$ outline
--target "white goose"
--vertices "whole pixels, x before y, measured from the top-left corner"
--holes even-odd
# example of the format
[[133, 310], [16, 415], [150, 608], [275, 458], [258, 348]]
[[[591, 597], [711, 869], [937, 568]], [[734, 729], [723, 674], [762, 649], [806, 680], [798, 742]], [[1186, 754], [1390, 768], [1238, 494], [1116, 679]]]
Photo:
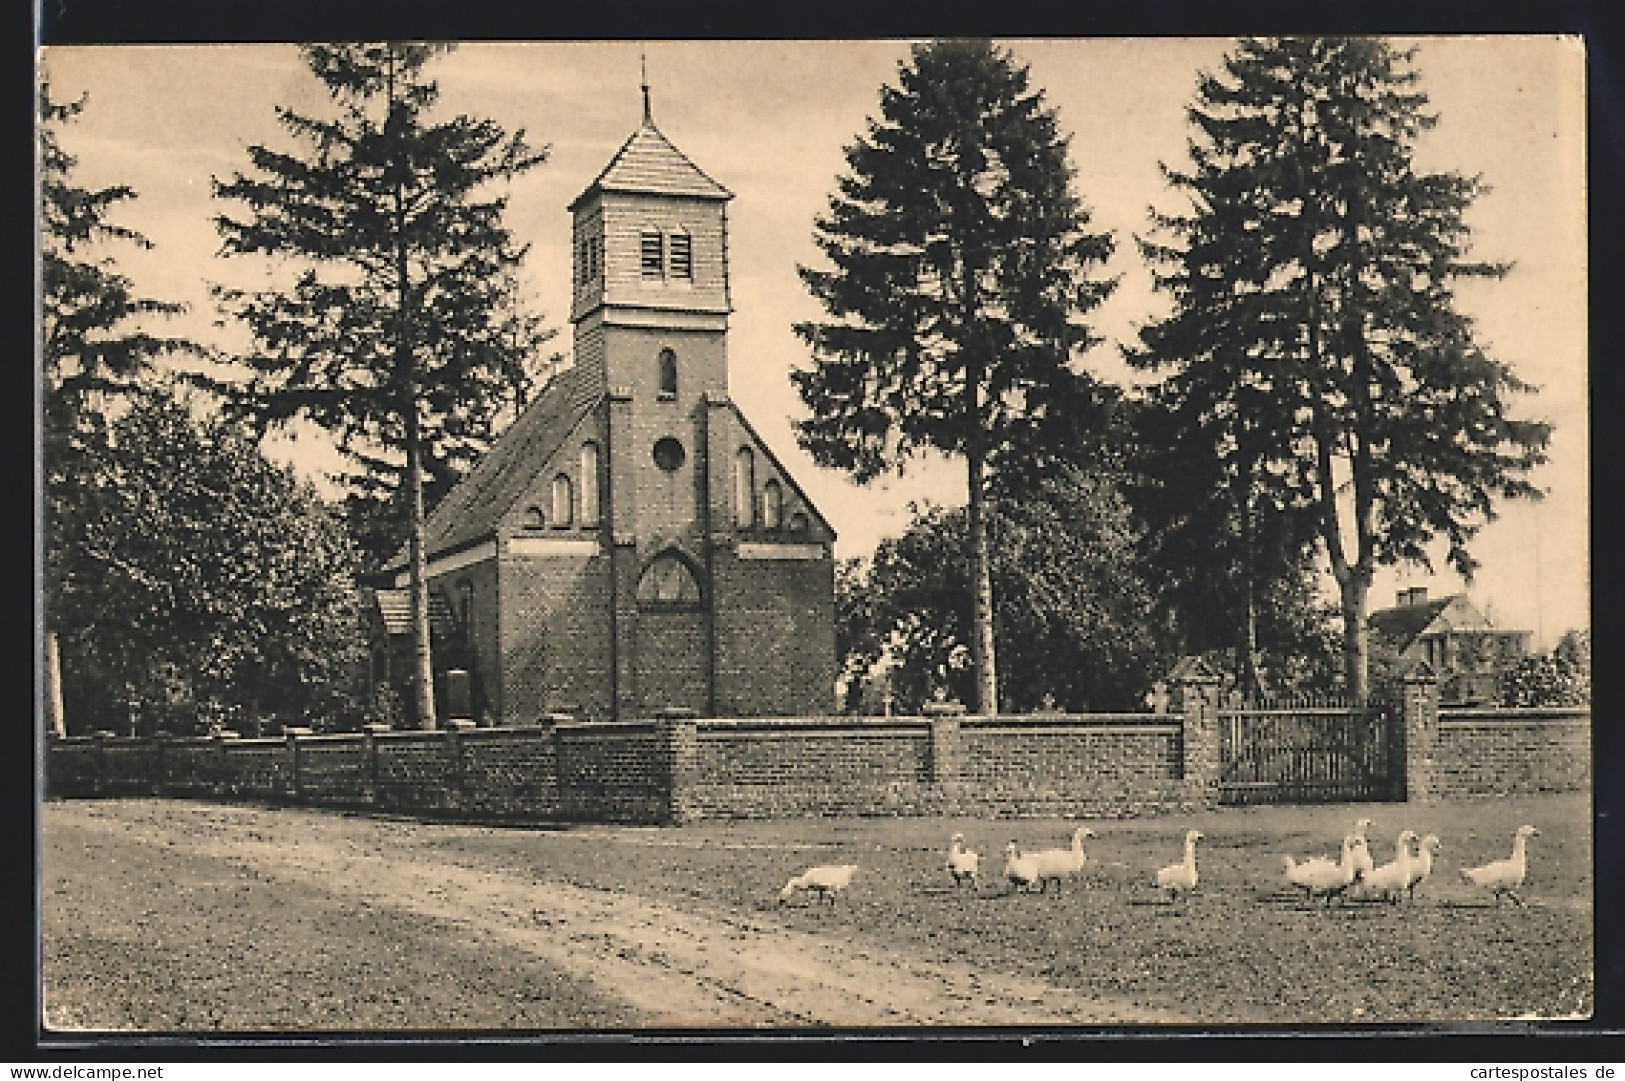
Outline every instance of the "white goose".
[[1358, 842], [1353, 854], [1354, 864], [1357, 875], [1362, 878], [1370, 873], [1374, 868], [1374, 861], [1369, 850], [1368, 835], [1373, 821], [1365, 817], [1356, 822], [1352, 835]]
[[1188, 830], [1185, 837], [1184, 861], [1160, 869], [1156, 875], [1156, 884], [1167, 896], [1170, 903], [1194, 890], [1198, 882], [1198, 873], [1196, 863], [1196, 842], [1204, 836], [1199, 830]]
[[1353, 835], [1343, 840], [1340, 861], [1335, 863], [1323, 857], [1315, 857], [1300, 863], [1290, 856], [1282, 856], [1286, 878], [1294, 885], [1303, 889], [1308, 900], [1312, 901], [1317, 893], [1323, 895], [1329, 908], [1333, 896], [1341, 897], [1359, 876], [1354, 862], [1354, 853], [1359, 844]]
[[1397, 901], [1400, 892], [1408, 889], [1412, 881], [1415, 860], [1410, 845], [1417, 840], [1417, 833], [1408, 829], [1400, 833], [1396, 842], [1396, 855], [1391, 862], [1375, 868], [1361, 876], [1361, 889], [1375, 896], [1380, 896], [1391, 902]]
[[963, 833], [955, 833], [951, 838], [947, 861], [947, 868], [957, 885], [969, 881], [973, 887], [979, 887], [979, 854], [964, 847], [965, 839]]
[[1531, 825], [1521, 825], [1515, 832], [1512, 854], [1508, 858], [1491, 862], [1476, 868], [1461, 868], [1460, 873], [1467, 882], [1490, 890], [1494, 895], [1498, 907], [1502, 896], [1509, 897], [1521, 907], [1525, 904], [1515, 891], [1522, 886], [1527, 872], [1526, 843], [1528, 838], [1539, 835], [1538, 829]]
[[1431, 875], [1434, 857], [1438, 855], [1442, 847], [1440, 839], [1436, 835], [1430, 834], [1421, 839], [1416, 858], [1412, 861], [1410, 878], [1406, 885], [1407, 897], [1414, 901], [1415, 888], [1423, 882]]
[[799, 892], [804, 891], [814, 895], [820, 901], [827, 898], [833, 905], [837, 895], [847, 888], [854, 874], [858, 869], [857, 865], [824, 865], [813, 867], [790, 879], [780, 892], [778, 900], [781, 905]]

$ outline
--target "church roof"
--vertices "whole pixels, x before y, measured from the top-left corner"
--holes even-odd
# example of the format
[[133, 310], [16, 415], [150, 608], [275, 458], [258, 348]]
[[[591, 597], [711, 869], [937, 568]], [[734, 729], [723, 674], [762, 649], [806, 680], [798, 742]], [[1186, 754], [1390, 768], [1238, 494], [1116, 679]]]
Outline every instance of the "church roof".
[[596, 191], [607, 191], [686, 196], [722, 200], [731, 199], [733, 194], [708, 176], [680, 151], [646, 118], [599, 175], [570, 205], [571, 212]]
[[[374, 598], [380, 619], [386, 634], [391, 636], [412, 634], [410, 589], [379, 589], [374, 591]], [[429, 593], [429, 610], [431, 633], [446, 636], [452, 634], [453, 620], [445, 600], [437, 590]]]
[[[551, 457], [599, 396], [585, 370], [573, 367], [558, 373], [523, 413], [501, 435], [473, 469], [441, 500], [427, 520], [425, 554], [430, 558], [491, 536], [497, 525], [529, 487], [542, 463]], [[404, 546], [390, 563], [390, 569], [405, 569], [407, 556]]]

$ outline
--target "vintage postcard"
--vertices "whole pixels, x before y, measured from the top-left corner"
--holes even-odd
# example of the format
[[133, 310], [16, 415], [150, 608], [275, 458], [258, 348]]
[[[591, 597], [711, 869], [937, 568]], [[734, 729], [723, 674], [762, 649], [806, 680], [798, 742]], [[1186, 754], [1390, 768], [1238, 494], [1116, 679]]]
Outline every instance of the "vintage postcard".
[[588, 1031], [1317, 1026], [1589, 1019], [1594, 1001], [1588, 508], [1585, 48], [1579, 37], [1397, 37], [50, 46], [39, 53], [40, 433], [43, 479], [41, 924], [43, 1037]]

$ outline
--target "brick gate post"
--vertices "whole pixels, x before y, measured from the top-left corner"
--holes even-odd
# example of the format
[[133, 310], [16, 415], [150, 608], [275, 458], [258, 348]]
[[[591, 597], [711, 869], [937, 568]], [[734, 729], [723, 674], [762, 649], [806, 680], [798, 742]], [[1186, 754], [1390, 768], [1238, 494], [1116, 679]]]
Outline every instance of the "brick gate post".
[[1438, 679], [1432, 668], [1424, 661], [1419, 661], [1406, 670], [1402, 677], [1401, 721], [1403, 736], [1404, 795], [1407, 801], [1426, 801], [1437, 796], [1437, 780], [1435, 773], [1438, 739], [1438, 718], [1439, 690]]
[[669, 708], [657, 711], [657, 727], [661, 740], [661, 752], [668, 779], [664, 818], [666, 824], [680, 825], [697, 817], [692, 796], [693, 789], [698, 779], [698, 720], [693, 709]]
[[961, 813], [963, 791], [958, 779], [960, 762], [962, 755], [961, 726], [966, 707], [956, 702], [930, 702], [923, 707], [922, 712], [928, 721], [930, 734], [928, 772], [929, 779], [936, 791], [939, 809], [944, 813]]
[[1220, 678], [1200, 657], [1186, 656], [1178, 662], [1168, 678], [1172, 692], [1171, 709], [1180, 715], [1182, 731], [1182, 776], [1189, 797], [1202, 808], [1217, 807], [1221, 772], [1220, 730], [1218, 713]]

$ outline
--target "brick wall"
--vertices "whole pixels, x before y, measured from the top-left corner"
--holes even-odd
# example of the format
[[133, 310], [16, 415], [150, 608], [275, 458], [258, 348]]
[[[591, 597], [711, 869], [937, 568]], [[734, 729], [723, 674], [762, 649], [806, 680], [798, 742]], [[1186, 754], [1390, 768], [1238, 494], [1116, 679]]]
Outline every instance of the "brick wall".
[[[67, 739], [52, 743], [46, 760], [49, 796], [213, 795], [520, 819], [660, 823], [706, 818], [939, 813], [1008, 816], [1151, 814], [1213, 806], [1218, 794], [1208, 698], [1190, 697], [1191, 711], [1171, 714], [1036, 715], [1015, 717], [658, 719], [607, 723], [548, 723], [537, 727], [216, 740]], [[1410, 798], [1584, 789], [1590, 784], [1589, 710], [1421, 711], [1436, 722], [1407, 728], [1407, 769], [1429, 782], [1410, 791]]]
[[1038, 815], [1062, 813], [1129, 814], [1190, 809], [1202, 800], [1185, 785], [1181, 725], [1145, 714], [1100, 714], [1081, 716], [967, 718], [961, 722], [956, 766], [961, 805], [1000, 815]]
[[224, 794], [258, 798], [276, 798], [290, 795], [293, 790], [293, 743], [286, 739], [263, 738], [226, 741]]
[[1432, 767], [1433, 795], [1477, 795], [1586, 790], [1591, 784], [1590, 709], [1469, 710], [1440, 709]]
[[462, 768], [467, 809], [481, 816], [550, 819], [560, 817], [556, 740], [551, 726], [509, 730], [479, 729], [461, 733]]
[[672, 761], [667, 726], [657, 721], [630, 721], [605, 724], [562, 724], [555, 727], [560, 818], [577, 821], [657, 823], [668, 821], [672, 802]]
[[697, 721], [691, 780], [682, 791], [687, 817], [769, 817], [820, 814], [895, 814], [928, 813], [941, 802], [933, 787], [931, 722], [921, 718], [813, 718], [797, 718]]
[[449, 755], [451, 730], [437, 730], [430, 732], [388, 732], [374, 737], [374, 757], [373, 771], [377, 805], [390, 809], [413, 811], [447, 811], [456, 809], [460, 775], [457, 763]]
[[502, 674], [505, 687], [502, 718], [503, 725], [534, 724], [545, 713], [578, 708], [594, 719], [608, 719], [612, 713], [610, 698], [610, 608], [608, 556], [602, 553], [588, 557], [504, 555], [501, 565]]
[[161, 753], [157, 740], [143, 739], [108, 739], [103, 744], [104, 767], [102, 793], [108, 795], [142, 795], [156, 792], [161, 782]]
[[717, 713], [724, 716], [759, 717], [809, 715], [827, 710], [834, 704], [835, 640], [833, 601], [833, 562], [827, 558], [815, 560], [745, 560], [724, 546], [715, 555], [717, 646]]
[[635, 704], [631, 717], [649, 717], [663, 709], [677, 707], [707, 713], [709, 702], [709, 677], [707, 650], [707, 613], [703, 611], [645, 607], [635, 613], [635, 629], [631, 638], [634, 651], [633, 676], [635, 683], [631, 699]]
[[371, 758], [366, 735], [324, 735], [301, 738], [298, 742], [299, 769], [298, 788], [303, 801], [320, 805], [351, 806], [368, 804], [372, 798], [372, 781]]
[[205, 738], [185, 738], [162, 743], [161, 764], [161, 790], [164, 795], [177, 796], [211, 796], [226, 775], [224, 754], [218, 741]]

